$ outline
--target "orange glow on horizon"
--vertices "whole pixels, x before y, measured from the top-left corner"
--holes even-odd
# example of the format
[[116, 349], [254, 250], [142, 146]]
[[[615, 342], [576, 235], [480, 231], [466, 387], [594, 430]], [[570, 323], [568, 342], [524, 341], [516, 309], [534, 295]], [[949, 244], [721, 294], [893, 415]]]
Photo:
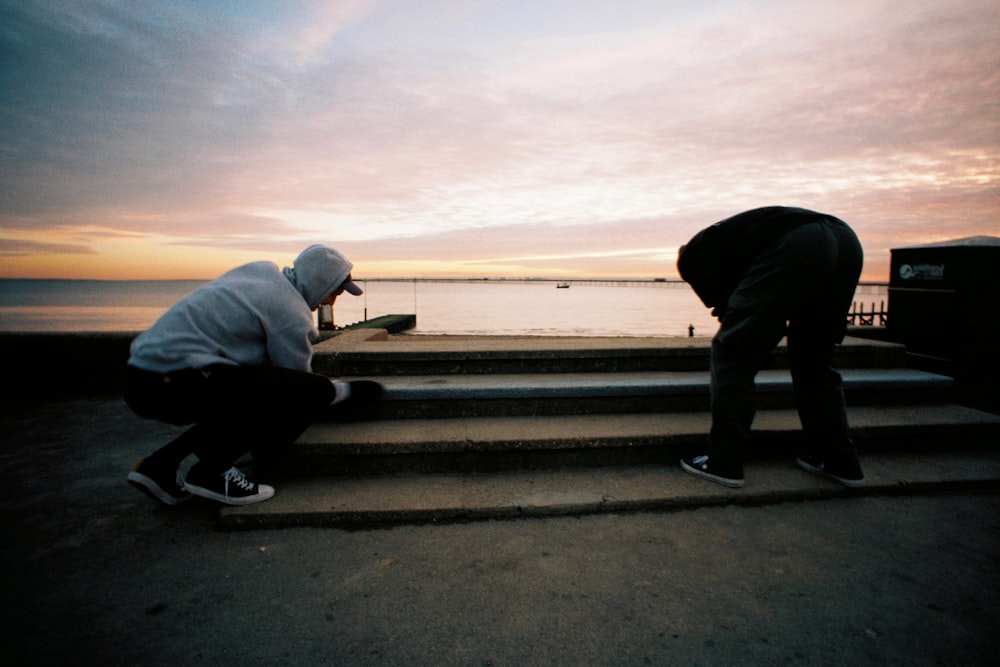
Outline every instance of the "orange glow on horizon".
[[[132, 254], [48, 255], [6, 258], [0, 271], [0, 278], [120, 280], [209, 280], [236, 266], [253, 261], [271, 261], [280, 267], [292, 265], [294, 255], [266, 255], [249, 251], [194, 250], [182, 252], [170, 249]], [[510, 264], [469, 264], [458, 261], [355, 261], [354, 275], [357, 279], [466, 278], [517, 278], [526, 277], [559, 279], [588, 278], [631, 279], [678, 278], [673, 262], [651, 263], [628, 272], [579, 269], [572, 270]], [[867, 256], [862, 282], [888, 282], [890, 255], [883, 256]]]

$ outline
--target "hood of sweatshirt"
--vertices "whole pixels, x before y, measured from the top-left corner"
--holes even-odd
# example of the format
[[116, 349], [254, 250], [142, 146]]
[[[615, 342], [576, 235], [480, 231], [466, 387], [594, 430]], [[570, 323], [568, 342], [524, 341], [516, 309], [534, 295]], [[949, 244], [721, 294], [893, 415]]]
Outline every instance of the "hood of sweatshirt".
[[331, 294], [347, 280], [353, 267], [352, 263], [336, 250], [322, 245], [312, 245], [301, 252], [294, 262], [293, 268], [285, 267], [283, 273], [304, 298], [310, 309], [316, 309], [321, 301]]

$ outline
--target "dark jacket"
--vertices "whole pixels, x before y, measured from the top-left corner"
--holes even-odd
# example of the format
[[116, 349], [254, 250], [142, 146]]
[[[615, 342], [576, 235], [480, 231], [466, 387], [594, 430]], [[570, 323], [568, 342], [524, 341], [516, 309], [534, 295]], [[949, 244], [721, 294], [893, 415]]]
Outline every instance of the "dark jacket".
[[825, 220], [846, 224], [833, 216], [800, 208], [774, 206], [750, 210], [720, 221], [704, 229], [679, 250], [677, 266], [681, 277], [688, 282], [705, 305], [716, 310], [713, 314], [721, 316], [730, 297], [756, 257], [792, 229], [808, 223]]

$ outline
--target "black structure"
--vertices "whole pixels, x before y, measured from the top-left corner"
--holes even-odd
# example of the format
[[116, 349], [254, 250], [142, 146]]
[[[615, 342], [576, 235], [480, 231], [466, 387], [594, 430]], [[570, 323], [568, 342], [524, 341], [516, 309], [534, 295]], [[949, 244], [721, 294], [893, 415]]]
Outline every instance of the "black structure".
[[932, 244], [892, 249], [889, 289], [889, 316], [887, 326], [890, 339], [906, 345], [914, 365], [950, 375], [964, 384], [978, 385], [995, 384], [1000, 366], [1000, 237], [977, 236]]

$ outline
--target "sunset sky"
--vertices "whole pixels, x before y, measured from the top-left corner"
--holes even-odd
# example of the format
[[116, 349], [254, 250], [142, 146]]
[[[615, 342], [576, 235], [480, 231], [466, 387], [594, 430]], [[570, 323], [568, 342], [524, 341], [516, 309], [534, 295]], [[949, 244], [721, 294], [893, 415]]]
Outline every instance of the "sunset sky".
[[854, 227], [866, 248], [866, 280], [888, 280], [889, 248], [1000, 232], [1000, 3], [995, 0], [369, 0], [321, 2], [0, 0], [0, 277], [115, 278], [210, 278], [237, 264], [264, 258], [286, 266], [304, 246], [317, 241], [339, 248], [353, 260], [358, 277], [462, 276], [675, 277], [676, 248], [708, 224], [746, 209], [775, 204], [802, 206], [838, 215]]

